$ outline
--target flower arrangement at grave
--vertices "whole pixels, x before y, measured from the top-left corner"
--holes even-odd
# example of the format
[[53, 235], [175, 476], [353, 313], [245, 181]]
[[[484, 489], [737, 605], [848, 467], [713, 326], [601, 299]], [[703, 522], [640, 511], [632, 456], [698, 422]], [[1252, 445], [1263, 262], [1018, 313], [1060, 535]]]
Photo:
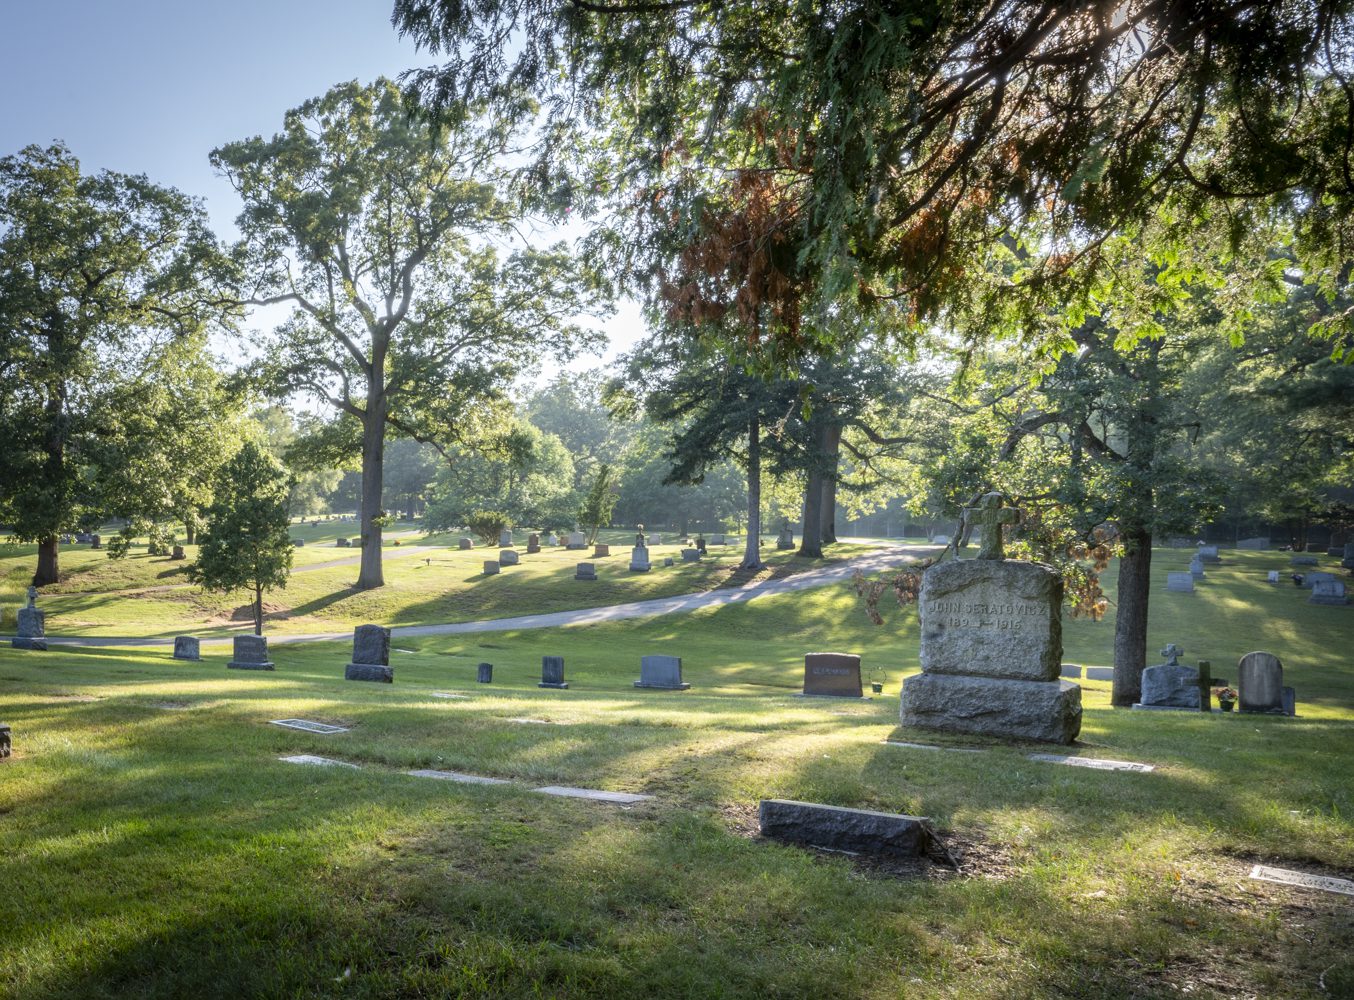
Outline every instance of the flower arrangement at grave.
[[1237, 701], [1239, 696], [1237, 690], [1229, 686], [1225, 687], [1212, 688], [1212, 693], [1216, 698], [1223, 711], [1232, 711], [1234, 706]]

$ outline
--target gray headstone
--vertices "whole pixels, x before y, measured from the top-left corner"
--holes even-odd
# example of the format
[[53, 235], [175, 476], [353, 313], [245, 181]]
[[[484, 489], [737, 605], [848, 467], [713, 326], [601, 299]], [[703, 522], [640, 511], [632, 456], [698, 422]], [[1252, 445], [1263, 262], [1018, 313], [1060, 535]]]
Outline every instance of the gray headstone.
[[939, 544], [948, 545], [951, 540], [951, 536], [947, 534], [937, 534], [932, 537], [931, 542], [934, 544]]
[[18, 609], [16, 635], [11, 641], [12, 648], [39, 651], [45, 651], [47, 647], [45, 636], [45, 612], [33, 604], [33, 588], [30, 587], [30, 605]]
[[1198, 686], [1199, 673], [1196, 668], [1178, 664], [1162, 664], [1146, 668], [1142, 675], [1140, 704], [1147, 706], [1191, 708], [1197, 710], [1200, 706], [1200, 694]]
[[1280, 572], [1276, 570], [1271, 570], [1267, 572], [1267, 582], [1272, 583], [1280, 583]]
[[577, 563], [575, 578], [576, 580], [585, 581], [595, 581], [597, 578], [594, 564], [586, 562]]
[[1242, 657], [1238, 666], [1238, 709], [1242, 712], [1277, 714], [1284, 714], [1282, 665], [1278, 657], [1263, 651], [1254, 651]]
[[1168, 572], [1167, 577], [1167, 591], [1173, 592], [1194, 593], [1194, 578], [1190, 572]]
[[98, 549], [102, 548], [102, 539], [100, 534], [94, 534], [90, 536], [90, 544], [93, 549]]
[[567, 689], [568, 685], [564, 678], [564, 658], [560, 656], [543, 656], [542, 661], [542, 679], [538, 686], [542, 688]]
[[1295, 555], [1290, 558], [1290, 565], [1295, 567], [1300, 566], [1313, 566], [1318, 565], [1319, 561], [1317, 557], [1300, 555]]
[[1087, 667], [1085, 671], [1085, 679], [1089, 680], [1106, 681], [1113, 681], [1114, 672], [1112, 667]]
[[467, 537], [460, 537], [458, 544], [459, 550], [470, 550], [474, 548], [474, 543], [472, 539]]
[[1191, 560], [1188, 571], [1196, 581], [1205, 578], [1204, 562], [1201, 556], [1196, 554]]
[[339, 537], [336, 541], [336, 547], [350, 547], [350, 540], [346, 537]]
[[635, 546], [632, 550], [632, 554], [629, 566], [630, 571], [635, 572], [649, 572], [651, 567], [647, 547]]
[[1282, 690], [1282, 698], [1284, 710], [1284, 714], [1291, 717], [1296, 715], [1296, 695], [1295, 688], [1286, 685]]
[[701, 559], [701, 554], [699, 550], [694, 548], [685, 548], [681, 550], [681, 558], [684, 563], [697, 562]]
[[483, 562], [483, 575], [497, 575], [500, 571], [500, 565], [498, 560], [487, 560]]
[[1082, 668], [1076, 665], [1065, 664], [1061, 666], [1059, 676], [1064, 679], [1079, 680], [1082, 675]]
[[559, 536], [552, 532], [546, 537], [546, 544], [553, 547], [560, 544]]
[[1335, 576], [1330, 573], [1314, 571], [1310, 571], [1303, 575], [1304, 579], [1302, 585], [1305, 589], [1311, 589], [1320, 583], [1330, 583], [1335, 581]]
[[499, 546], [505, 548], [513, 546], [513, 536], [511, 530], [505, 529], [500, 532], [499, 541]]
[[721, 533], [713, 534], [710, 539], [710, 544], [717, 545], [727, 545], [725, 535]]
[[1155, 770], [1154, 765], [1100, 758], [1035, 753], [1028, 756], [1030, 760], [1101, 770], [1149, 773]]
[[[181, 561], [186, 559], [186, 554], [183, 546], [175, 545], [172, 550], [171, 559], [175, 561]], [[295, 544], [300, 545], [304, 544], [303, 542], [299, 541]]]
[[1059, 680], [1045, 682], [985, 677], [921, 673], [906, 679], [903, 686], [901, 720], [903, 725], [983, 735], [1070, 744], [1081, 730], [1081, 687], [1069, 681]]
[[1354, 881], [1334, 877], [1315, 875], [1303, 872], [1254, 865], [1249, 875], [1251, 879], [1268, 881], [1286, 885], [1354, 896]]
[[632, 804], [653, 799], [652, 795], [579, 788], [567, 786], [542, 786], [532, 790], [536, 792], [549, 795], [621, 804]]
[[593, 558], [609, 557], [610, 553], [609, 543], [596, 543], [594, 549]]
[[1346, 593], [1345, 582], [1333, 579], [1328, 581], [1319, 581], [1313, 586], [1309, 603], [1332, 606], [1342, 606], [1350, 604]]
[[647, 542], [649, 546], [655, 546], [663, 544], [663, 540], [661, 535], [655, 533], [648, 536]]
[[12, 750], [12, 739], [11, 726], [0, 723], [0, 758], [6, 758], [11, 756]]
[[389, 658], [391, 630], [383, 626], [372, 624], [357, 626], [354, 633], [352, 661], [345, 668], [345, 679], [349, 680], [393, 683], [393, 669], [389, 665]]
[[528, 536], [527, 549], [528, 554], [533, 554], [541, 552], [540, 535], [533, 533]]
[[198, 637], [186, 636], [175, 636], [172, 658], [178, 660], [196, 661], [200, 660], [200, 643]]
[[510, 784], [509, 780], [456, 772], [427, 769], [420, 769], [406, 772], [410, 776], [438, 779], [467, 784], [494, 785]]
[[1238, 541], [1236, 547], [1241, 550], [1252, 550], [1256, 551], [1265, 550], [1270, 547], [1270, 539], [1267, 537], [1255, 537], [1244, 539]]
[[924, 854], [933, 836], [926, 818], [784, 800], [761, 800], [759, 812], [761, 834], [766, 837], [830, 849], [902, 857], [917, 857]]
[[477, 682], [485, 684], [492, 683], [493, 666], [491, 663], [483, 662], [478, 664], [477, 673]]
[[670, 556], [668, 556], [663, 558], [663, 567], [670, 567], [674, 565], [674, 559]]
[[587, 545], [586, 535], [580, 531], [574, 531], [568, 535], [567, 548], [573, 550], [584, 549]]
[[253, 635], [236, 635], [233, 640], [233, 656], [226, 666], [231, 669], [254, 670], [274, 670], [274, 664], [270, 661], [266, 637]]
[[802, 693], [807, 696], [818, 696], [862, 698], [860, 656], [855, 654], [821, 652], [806, 654], [804, 660], [804, 679]]
[[502, 549], [499, 554], [499, 562], [501, 566], [514, 566], [519, 564], [520, 556], [518, 552], [514, 549]]
[[671, 690], [688, 690], [691, 684], [682, 681], [682, 661], [680, 657], [665, 655], [650, 655], [641, 658], [641, 679], [633, 683], [636, 688]]
[[1221, 561], [1217, 544], [1200, 545], [1197, 550], [1197, 555], [1201, 557], [1205, 563], [1220, 563]]

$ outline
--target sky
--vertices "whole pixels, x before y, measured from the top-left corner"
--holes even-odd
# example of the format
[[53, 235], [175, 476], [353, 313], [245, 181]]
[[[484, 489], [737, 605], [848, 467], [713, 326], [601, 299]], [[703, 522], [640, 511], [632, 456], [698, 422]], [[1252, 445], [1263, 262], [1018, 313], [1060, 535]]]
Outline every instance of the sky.
[[[241, 207], [231, 187], [207, 162], [210, 149], [230, 141], [279, 131], [285, 111], [343, 81], [393, 77], [407, 69], [437, 61], [398, 34], [390, 24], [391, 0], [233, 0], [223, 3], [192, 0], [0, 0], [0, 39], [5, 39], [0, 66], [0, 93], [7, 95], [0, 113], [0, 156], [30, 145], [64, 141], [88, 173], [104, 169], [145, 174], [154, 181], [202, 198], [219, 237], [236, 238], [233, 220]], [[600, 326], [614, 342], [608, 356], [628, 347], [641, 332], [638, 310], [628, 306]]]

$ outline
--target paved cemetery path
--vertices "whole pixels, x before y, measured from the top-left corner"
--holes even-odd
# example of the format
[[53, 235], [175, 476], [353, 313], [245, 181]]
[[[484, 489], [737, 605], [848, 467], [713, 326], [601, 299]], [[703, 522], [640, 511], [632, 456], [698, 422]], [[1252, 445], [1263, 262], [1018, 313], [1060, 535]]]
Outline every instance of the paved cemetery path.
[[[392, 627], [392, 639], [547, 628], [648, 618], [734, 604], [842, 582], [850, 579], [857, 569], [868, 575], [895, 567], [920, 555], [918, 548], [891, 545], [875, 552], [777, 579], [750, 582], [742, 586], [600, 607], [469, 622]], [[145, 647], [173, 645], [173, 638], [47, 636], [48, 646]], [[270, 634], [268, 638], [271, 645], [319, 641], [346, 641], [352, 638], [351, 629], [340, 632], [282, 635]], [[233, 641], [233, 636], [201, 638], [202, 645], [224, 644]]]

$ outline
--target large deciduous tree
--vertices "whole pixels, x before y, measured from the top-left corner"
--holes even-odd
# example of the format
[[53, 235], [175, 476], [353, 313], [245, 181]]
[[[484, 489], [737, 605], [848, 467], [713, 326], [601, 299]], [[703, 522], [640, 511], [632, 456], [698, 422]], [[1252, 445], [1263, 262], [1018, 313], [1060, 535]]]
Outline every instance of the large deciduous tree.
[[465, 414], [498, 396], [515, 374], [537, 361], [544, 343], [555, 358], [566, 357], [583, 336], [572, 319], [593, 306], [595, 289], [564, 249], [520, 250], [502, 258], [488, 238], [502, 235], [521, 210], [506, 199], [496, 160], [511, 148], [526, 107], [515, 102], [484, 119], [463, 104], [434, 126], [405, 107], [397, 87], [382, 79], [371, 86], [346, 83], [286, 114], [282, 133], [224, 145], [211, 158], [235, 185], [246, 206], [238, 219], [248, 270], [255, 280], [248, 302], [292, 304], [296, 311], [270, 338], [267, 373], [277, 391], [311, 394], [360, 423], [362, 460], [360, 588], [380, 587], [384, 445], [388, 430], [442, 446], [458, 440]]
[[[147, 178], [110, 172], [82, 175], [77, 159], [60, 144], [45, 149], [34, 146], [0, 160], [0, 384], [0, 509], [7, 510], [17, 536], [40, 546], [34, 584], [51, 584], [59, 578], [59, 533], [107, 513], [111, 501], [132, 514], [167, 513], [175, 490], [115, 476], [128, 456], [128, 406], [150, 370], [176, 384], [176, 371], [160, 364], [173, 353], [174, 342], [195, 336], [206, 322], [214, 285], [225, 277], [224, 262], [199, 204], [177, 191], [152, 184]], [[132, 488], [122, 497], [105, 495], [114, 479]]]

